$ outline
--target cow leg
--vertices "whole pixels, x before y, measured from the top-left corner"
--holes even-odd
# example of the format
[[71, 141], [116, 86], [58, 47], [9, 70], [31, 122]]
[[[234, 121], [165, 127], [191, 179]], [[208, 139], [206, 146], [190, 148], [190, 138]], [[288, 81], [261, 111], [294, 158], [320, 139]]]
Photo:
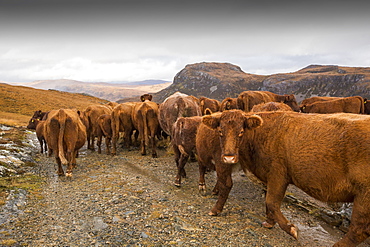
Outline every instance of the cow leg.
[[109, 155], [110, 153], [110, 148], [111, 138], [106, 136], [105, 138], [106, 150], [106, 154]]
[[92, 130], [90, 141], [91, 141], [90, 150], [95, 151], [95, 146], [94, 148], [95, 140], [95, 132], [94, 131], [96, 129], [93, 129], [93, 131]]
[[280, 228], [292, 236], [296, 239], [298, 239], [298, 229], [295, 225], [291, 223], [285, 218], [280, 209], [281, 203], [285, 195], [285, 192], [287, 188], [288, 184], [283, 178], [276, 175], [269, 177], [267, 184], [266, 203], [266, 212], [267, 218], [266, 222], [263, 222], [262, 225], [267, 228], [272, 228], [276, 222], [279, 224]]
[[177, 145], [174, 144], [173, 147], [174, 152], [175, 156], [175, 161], [177, 169], [177, 174], [175, 180], [175, 186], [180, 187], [181, 185], [181, 176], [179, 168], [179, 161], [181, 153], [180, 152]]
[[[342, 247], [353, 246], [353, 247], [358, 245], [367, 239], [370, 235], [370, 209], [368, 206], [370, 203], [370, 198], [364, 194], [362, 195], [356, 196], [354, 200], [350, 226], [348, 231], [342, 239], [332, 247]], [[364, 191], [369, 191], [365, 189]]]
[[118, 139], [119, 133], [119, 121], [118, 124], [116, 122], [120, 120], [118, 119], [116, 119], [112, 113], [112, 120], [111, 124], [112, 130], [112, 150], [111, 154], [114, 155], [116, 155], [116, 147]]
[[219, 191], [218, 195], [218, 199], [216, 203], [209, 213], [209, 215], [214, 216], [215, 216], [222, 212], [224, 205], [225, 204], [229, 194], [233, 185], [232, 176], [231, 178], [232, 170], [232, 166], [219, 164], [220, 165], [216, 165], [217, 179], [217, 184]]
[[57, 172], [58, 176], [63, 176], [65, 175], [63, 169], [61, 161], [59, 157], [55, 157], [56, 159], [57, 164], [58, 166], [58, 170]]
[[176, 186], [180, 187], [181, 185], [181, 177], [186, 178], [186, 173], [184, 167], [189, 157], [188, 155], [180, 153], [177, 163], [177, 170], [178, 170], [176, 179], [175, 184]]
[[206, 192], [205, 175], [207, 167], [204, 165], [202, 161], [198, 160], [199, 166], [199, 190], [202, 195], [205, 195], [206, 193]]
[[91, 130], [89, 129], [87, 129], [87, 148], [90, 149], [91, 149]]
[[145, 134], [139, 134], [141, 141], [141, 153], [142, 155], [146, 155], [146, 144], [145, 139], [146, 139], [144, 135]]
[[66, 173], [66, 177], [72, 177], [72, 173], [73, 167], [74, 169], [77, 165], [76, 164], [76, 158], [78, 151], [73, 149], [73, 151], [67, 151], [67, 157], [68, 161]]
[[43, 136], [42, 140], [43, 140], [44, 149], [45, 153], [48, 151], [47, 144], [45, 139]]
[[152, 156], [153, 158], [157, 158], [158, 157], [157, 155], [156, 148], [156, 144], [155, 133], [151, 135], [150, 138], [149, 142], [151, 143], [152, 149]]
[[102, 139], [102, 135], [99, 135], [97, 139], [98, 153], [99, 154], [101, 154], [101, 147]]

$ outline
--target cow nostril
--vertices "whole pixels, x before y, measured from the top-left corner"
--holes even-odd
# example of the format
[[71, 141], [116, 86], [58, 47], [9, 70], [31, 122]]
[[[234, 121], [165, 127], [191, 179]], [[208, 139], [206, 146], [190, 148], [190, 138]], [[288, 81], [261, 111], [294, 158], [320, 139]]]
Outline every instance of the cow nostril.
[[223, 156], [223, 159], [224, 163], [236, 163], [237, 161], [237, 160], [236, 156], [232, 155], [234, 156]]

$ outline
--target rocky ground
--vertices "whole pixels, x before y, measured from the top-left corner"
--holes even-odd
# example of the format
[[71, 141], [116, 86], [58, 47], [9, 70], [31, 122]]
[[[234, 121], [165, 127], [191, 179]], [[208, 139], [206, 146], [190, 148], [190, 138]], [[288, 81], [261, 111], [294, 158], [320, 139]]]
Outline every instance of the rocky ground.
[[[164, 149], [159, 150], [159, 158], [155, 159], [148, 156], [141, 156], [137, 150], [128, 151], [120, 149], [116, 157], [89, 151], [83, 148], [77, 161], [79, 166], [74, 170], [72, 179], [57, 176], [55, 159], [37, 153], [32, 156], [37, 163], [32, 172], [46, 179], [41, 191], [33, 194], [21, 190], [13, 192], [13, 197], [7, 198], [14, 202], [10, 205], [18, 209], [17, 217], [10, 217], [5, 221], [0, 223], [0, 246], [298, 246], [331, 246], [345, 234], [337, 227], [332, 227], [318, 217], [316, 213], [327, 206], [318, 204], [303, 193], [294, 188], [290, 188], [287, 198], [283, 203], [282, 210], [285, 216], [300, 228], [300, 234], [298, 242], [276, 226], [272, 229], [266, 229], [260, 226], [264, 219], [264, 197], [263, 186], [248, 174], [234, 173], [234, 185], [222, 214], [213, 218], [207, 214], [217, 199], [209, 194], [215, 182], [215, 173], [207, 173], [208, 195], [203, 196], [198, 193], [197, 183], [198, 175], [197, 163], [190, 163], [186, 165], [188, 176], [180, 189], [174, 186], [175, 165], [173, 155]], [[360, 246], [370, 246], [369, 241]], [[15, 197], [22, 200], [14, 201]]]

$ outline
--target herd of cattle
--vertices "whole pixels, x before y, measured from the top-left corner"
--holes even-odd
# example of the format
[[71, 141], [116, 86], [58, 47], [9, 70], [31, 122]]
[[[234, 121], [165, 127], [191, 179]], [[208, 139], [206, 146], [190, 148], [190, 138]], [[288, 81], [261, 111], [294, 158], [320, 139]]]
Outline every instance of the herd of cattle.
[[205, 192], [205, 170], [216, 170], [217, 180], [212, 192], [219, 197], [209, 214], [216, 215], [222, 211], [233, 184], [232, 172], [236, 165], [240, 166], [245, 172], [249, 171], [266, 184], [266, 220], [262, 225], [271, 229], [277, 222], [280, 227], [294, 238], [298, 238], [298, 228], [288, 221], [281, 212], [280, 206], [289, 184], [293, 184], [314, 198], [327, 202], [353, 202], [353, 208], [351, 222], [348, 233], [333, 246], [356, 246], [367, 239], [370, 234], [370, 118], [367, 100], [359, 96], [339, 98], [335, 97], [314, 97], [303, 100], [299, 106], [294, 95], [280, 95], [265, 91], [244, 91], [236, 98], [226, 98], [222, 102], [204, 97], [198, 98], [180, 93], [172, 94], [161, 105], [151, 101], [152, 96], [148, 94], [143, 95], [140, 102], [116, 103], [89, 106], [83, 111], [65, 109], [53, 110], [47, 113], [37, 111], [31, 119], [28, 128], [35, 129], [41, 145], [41, 153], [47, 150], [50, 156], [53, 152], [58, 164], [58, 175], [64, 175], [62, 165], [67, 165], [65, 176], [72, 176], [72, 169], [76, 164], [79, 149], [87, 142], [88, 148], [94, 150], [94, 140], [97, 136], [98, 153], [101, 152], [102, 137], [105, 138], [107, 154], [116, 155], [120, 132], [126, 148], [132, 146], [134, 141], [140, 141], [140, 153], [145, 156], [149, 147], [152, 157], [157, 157], [156, 140], [169, 135], [174, 150], [177, 172], [175, 186], [181, 186], [181, 178], [187, 176], [184, 167], [189, 157], [197, 158], [199, 165], [199, 191]]

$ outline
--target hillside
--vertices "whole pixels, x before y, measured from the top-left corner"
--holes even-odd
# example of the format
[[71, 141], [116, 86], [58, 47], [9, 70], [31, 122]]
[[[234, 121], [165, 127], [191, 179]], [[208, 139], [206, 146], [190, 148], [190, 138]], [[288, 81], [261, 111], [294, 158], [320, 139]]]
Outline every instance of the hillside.
[[108, 102], [108, 101], [98, 98], [82, 94], [70, 93], [53, 90], [44, 90], [21, 86], [14, 86], [2, 83], [0, 83], [0, 123], [4, 124], [22, 126], [26, 126], [30, 118], [36, 110], [49, 111], [54, 109], [67, 108], [74, 108], [83, 110], [88, 106], [92, 104], [103, 104]]
[[46, 90], [53, 89], [66, 92], [77, 93], [82, 93], [91, 95], [99, 98], [104, 99], [111, 101], [116, 101], [123, 98], [133, 97], [137, 97], [143, 94], [148, 93], [154, 93], [159, 91], [165, 88], [172, 83], [160, 80], [150, 80], [126, 83], [118, 83], [120, 82], [110, 83], [98, 82], [94, 83], [71, 80], [61, 79], [59, 80], [44, 80], [22, 83], [10, 83], [8, 84], [28, 86], [39, 89], [44, 89]]
[[204, 63], [189, 64], [175, 75], [172, 85], [154, 94], [153, 100], [157, 102], [161, 102], [167, 97], [177, 91], [192, 95], [199, 97], [204, 96], [221, 100], [227, 97], [236, 97], [241, 92], [247, 90], [265, 90], [280, 94], [295, 94], [298, 101], [315, 95], [326, 96], [346, 96], [359, 95], [370, 99], [370, 68], [366, 67], [343, 67], [332, 65], [311, 65], [292, 73], [284, 73], [265, 76], [250, 74], [243, 72], [240, 67], [227, 63]]

